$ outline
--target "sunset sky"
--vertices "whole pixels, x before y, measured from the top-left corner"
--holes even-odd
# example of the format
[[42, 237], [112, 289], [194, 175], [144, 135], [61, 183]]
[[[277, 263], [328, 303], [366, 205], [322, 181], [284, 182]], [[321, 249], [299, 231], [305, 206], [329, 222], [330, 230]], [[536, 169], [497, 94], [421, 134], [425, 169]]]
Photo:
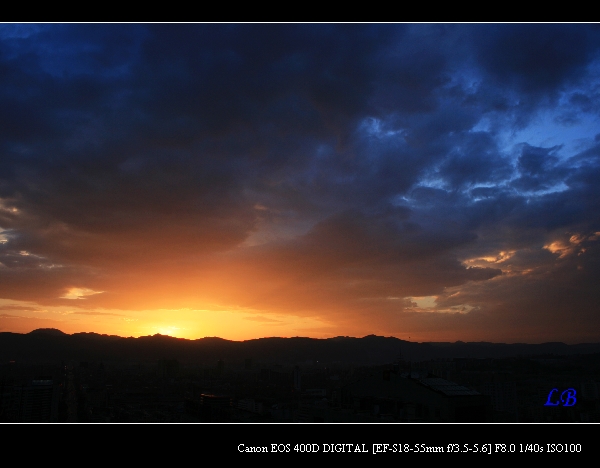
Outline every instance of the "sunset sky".
[[0, 25], [0, 332], [27, 332], [39, 328], [133, 336], [163, 334], [187, 338], [214, 336], [235, 340], [275, 336], [318, 337], [381, 335], [416, 341], [600, 342], [600, 28], [596, 25], [572, 24], [5, 24]]

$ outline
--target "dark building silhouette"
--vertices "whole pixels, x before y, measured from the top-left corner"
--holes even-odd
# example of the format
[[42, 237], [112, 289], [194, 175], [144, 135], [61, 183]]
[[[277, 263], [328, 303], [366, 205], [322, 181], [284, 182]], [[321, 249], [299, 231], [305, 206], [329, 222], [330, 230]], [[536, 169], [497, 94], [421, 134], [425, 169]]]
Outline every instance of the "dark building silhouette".
[[33, 380], [24, 388], [22, 410], [22, 422], [52, 422], [56, 421], [58, 413], [58, 388], [54, 383], [52, 378], [41, 377]]
[[232, 402], [232, 398], [227, 395], [201, 394], [200, 397], [200, 416], [203, 421], [210, 422], [228, 422], [231, 418]]
[[293, 370], [293, 389], [296, 391], [300, 391], [302, 390], [301, 379], [301, 371], [299, 366], [295, 366]]
[[0, 420], [4, 422], [55, 422], [58, 420], [59, 388], [51, 377], [38, 377], [24, 384], [13, 383], [8, 385], [4, 384], [0, 386]]
[[342, 390], [342, 405], [356, 412], [401, 421], [448, 422], [486, 422], [491, 421], [492, 408], [490, 398], [476, 391], [447, 380], [424, 373], [415, 372], [400, 375], [389, 370], [377, 374], [347, 385]]
[[517, 396], [516, 383], [513, 381], [509, 381], [501, 382], [496, 381], [492, 382], [488, 382], [482, 385], [482, 394], [490, 396], [492, 405], [496, 418], [496, 422], [516, 422], [518, 418]]

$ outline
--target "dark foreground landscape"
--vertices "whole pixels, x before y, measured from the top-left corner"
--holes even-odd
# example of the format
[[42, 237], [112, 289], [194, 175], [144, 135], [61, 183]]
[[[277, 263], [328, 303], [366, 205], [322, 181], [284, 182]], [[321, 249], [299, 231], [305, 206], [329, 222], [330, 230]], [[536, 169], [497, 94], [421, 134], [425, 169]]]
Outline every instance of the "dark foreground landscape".
[[54, 329], [42, 329], [26, 334], [0, 333], [0, 422], [600, 422], [600, 344], [567, 345], [563, 343], [525, 344], [457, 343], [413, 343], [389, 337], [369, 336], [362, 338], [339, 337], [328, 339], [292, 338], [267, 338], [238, 342], [214, 338], [187, 340], [158, 335], [136, 338], [126, 338], [88, 333], [68, 335]]

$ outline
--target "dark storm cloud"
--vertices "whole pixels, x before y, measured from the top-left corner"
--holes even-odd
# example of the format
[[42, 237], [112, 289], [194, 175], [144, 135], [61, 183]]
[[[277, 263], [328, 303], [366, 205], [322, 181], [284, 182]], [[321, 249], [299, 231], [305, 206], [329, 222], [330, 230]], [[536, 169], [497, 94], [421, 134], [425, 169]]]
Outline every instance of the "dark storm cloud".
[[534, 191], [547, 190], [564, 180], [572, 171], [569, 167], [559, 163], [559, 158], [555, 155], [561, 147], [541, 148], [524, 144], [520, 155], [517, 161], [517, 168], [520, 174], [519, 178], [515, 179], [512, 183], [517, 190], [526, 191]]
[[376, 53], [398, 32], [398, 28], [315, 25], [208, 25], [201, 27], [193, 25], [158, 25], [151, 28], [152, 37], [144, 44], [142, 61], [138, 70], [139, 104], [147, 111], [167, 118], [194, 119], [196, 131], [219, 135], [248, 126], [254, 129], [269, 122], [276, 132], [304, 133], [347, 132], [346, 124], [362, 114], [370, 93], [370, 86], [381, 66], [376, 59]]
[[506, 179], [513, 172], [508, 158], [501, 155], [492, 136], [485, 132], [472, 132], [460, 138], [460, 143], [453, 148], [447, 158], [445, 158], [439, 169], [439, 177], [447, 182], [451, 187], [456, 188], [470, 187], [478, 183], [497, 183]]
[[597, 31], [590, 27], [575, 25], [554, 25], [542, 24], [532, 25], [506, 25], [478, 26], [477, 39], [474, 43], [477, 49], [477, 57], [484, 71], [501, 85], [513, 87], [527, 98], [539, 98], [543, 95], [551, 95], [565, 85], [576, 81], [583, 76], [591, 58], [596, 58], [600, 38]]
[[462, 290], [460, 296], [439, 298], [440, 305], [450, 306], [466, 301], [485, 310], [486, 322], [491, 326], [498, 327], [498, 335], [511, 336], [516, 330], [522, 341], [563, 337], [561, 339], [573, 341], [595, 340], [600, 318], [595, 311], [599, 300], [598, 288], [593, 286], [598, 280], [598, 239], [590, 236], [571, 251], [562, 256], [548, 252], [534, 260], [530, 258], [520, 264], [528, 269], [525, 274], [506, 275], [493, 282], [478, 285], [478, 288], [467, 288]]
[[[57, 300], [71, 286], [106, 291], [79, 302], [116, 305], [128, 278], [139, 297], [146, 282], [155, 290], [176, 283], [178, 297], [220, 290], [209, 280], [212, 274], [225, 284], [223, 295], [245, 305], [273, 304], [281, 310], [310, 309], [326, 316], [330, 304], [388, 314], [401, 313], [404, 302], [384, 298], [443, 295], [446, 288], [466, 287], [479, 311], [494, 303], [494, 288], [515, 286], [510, 269], [545, 268], [551, 276], [536, 276], [540, 290], [560, 279], [562, 257], [543, 247], [556, 243], [557, 248], [600, 231], [600, 162], [597, 140], [576, 154], [567, 153], [566, 143], [548, 145], [527, 141], [506, 142], [513, 129], [524, 129], [543, 112], [554, 112], [554, 121], [572, 127], [598, 112], [599, 32], [585, 25], [345, 25], [158, 24], [152, 25], [20, 25], [0, 27], [0, 289], [3, 298]], [[580, 288], [591, 287], [597, 250], [592, 246], [580, 256], [586, 262]], [[587, 311], [596, 296], [582, 290], [580, 308]], [[501, 258], [502, 263], [468, 264], [478, 258]], [[268, 284], [285, 284], [287, 293], [268, 288]], [[284, 237], [269, 237], [279, 225]]]
[[597, 29], [590, 25], [509, 24], [475, 25], [471, 27], [457, 29], [462, 39], [455, 44], [454, 56], [459, 58], [451, 64], [462, 72], [464, 85], [453, 87], [455, 95], [463, 97], [463, 105], [474, 106], [485, 116], [491, 128], [496, 131], [508, 128], [524, 128], [544, 108], [559, 111], [555, 119], [565, 124], [575, 124], [581, 121], [581, 112], [598, 112], [598, 96], [597, 73], [594, 63], [598, 58], [599, 35]]

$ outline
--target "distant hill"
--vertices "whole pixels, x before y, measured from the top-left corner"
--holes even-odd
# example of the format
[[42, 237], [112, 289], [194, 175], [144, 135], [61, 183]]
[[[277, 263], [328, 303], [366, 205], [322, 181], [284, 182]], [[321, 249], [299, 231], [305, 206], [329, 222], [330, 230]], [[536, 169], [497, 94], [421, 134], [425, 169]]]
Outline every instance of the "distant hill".
[[28, 334], [33, 335], [45, 335], [62, 336], [66, 336], [68, 335], [60, 330], [52, 328], [41, 328], [32, 331]]
[[215, 337], [192, 340], [182, 339], [161, 335], [128, 338], [90, 333], [78, 333], [69, 335], [55, 329], [39, 329], [26, 334], [0, 332], [0, 364], [13, 360], [19, 362], [96, 361], [132, 362], [155, 361], [162, 359], [176, 359], [183, 363], [205, 365], [212, 365], [220, 359], [230, 362], [242, 362], [249, 357], [258, 364], [276, 363], [286, 365], [317, 363], [328, 365], [371, 365], [391, 363], [401, 357], [406, 360], [415, 361], [445, 358], [501, 358], [521, 356], [564, 355], [600, 353], [600, 343], [571, 345], [560, 343], [528, 344], [512, 344], [477, 342], [435, 343], [417, 343], [404, 341], [396, 338], [370, 335], [362, 338], [342, 337], [319, 339], [298, 337], [292, 338], [265, 338], [243, 341], [231, 341]]

